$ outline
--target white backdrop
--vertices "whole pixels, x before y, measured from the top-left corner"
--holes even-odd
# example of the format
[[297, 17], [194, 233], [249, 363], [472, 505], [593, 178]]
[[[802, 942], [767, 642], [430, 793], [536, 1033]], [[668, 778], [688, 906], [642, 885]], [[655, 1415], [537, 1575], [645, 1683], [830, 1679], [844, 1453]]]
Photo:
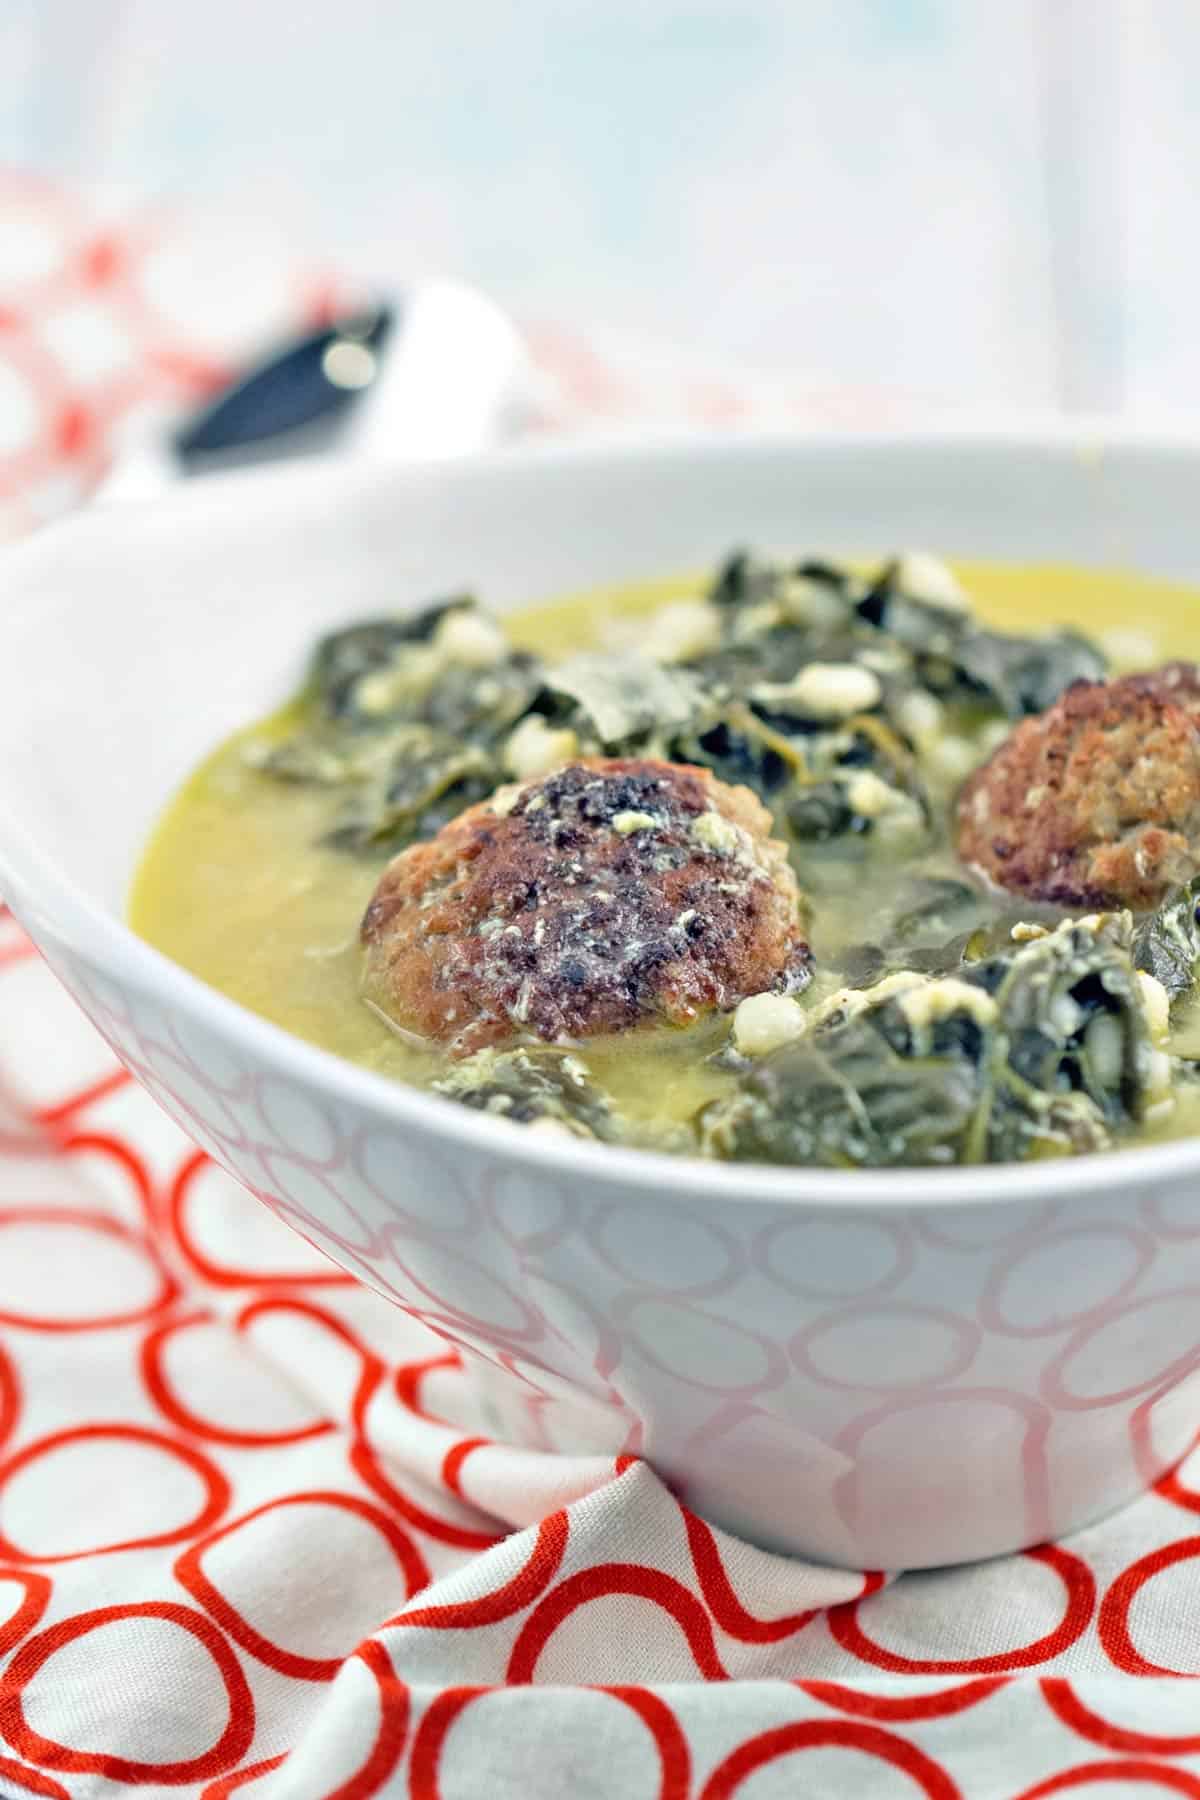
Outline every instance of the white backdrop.
[[955, 408], [1067, 406], [1184, 411], [1200, 406], [1194, 195], [1199, 136], [1200, 9], [1190, 0], [639, 0], [149, 0], [0, 0], [0, 159], [256, 213], [365, 264], [409, 274], [436, 266], [475, 277], [524, 310], [649, 333], [825, 385], [892, 390], [908, 404]]

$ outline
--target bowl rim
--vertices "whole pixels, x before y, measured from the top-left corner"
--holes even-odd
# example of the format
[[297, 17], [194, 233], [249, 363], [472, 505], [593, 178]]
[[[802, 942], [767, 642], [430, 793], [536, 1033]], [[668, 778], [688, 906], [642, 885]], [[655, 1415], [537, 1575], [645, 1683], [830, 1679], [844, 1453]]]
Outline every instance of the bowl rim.
[[[611, 1189], [653, 1188], [669, 1199], [860, 1211], [993, 1207], [1029, 1199], [1032, 1183], [1039, 1199], [1110, 1195], [1124, 1188], [1200, 1176], [1200, 1135], [1148, 1146], [1028, 1163], [847, 1170], [719, 1162], [692, 1156], [522, 1131], [504, 1121], [351, 1063], [247, 1009], [140, 938], [128, 924], [104, 911], [7, 811], [0, 778], [0, 894], [27, 894], [36, 913], [45, 893], [53, 930], [102, 970], [186, 1015], [301, 1086], [329, 1090], [344, 1103], [380, 1115], [392, 1128], [464, 1143], [477, 1153], [569, 1180], [574, 1173]], [[972, 446], [1015, 453], [1052, 450], [1092, 456], [1110, 447], [1152, 456], [1200, 455], [1200, 431], [1183, 421], [1146, 427], [1121, 421], [1041, 417], [955, 422], [926, 429], [902, 427], [868, 431], [663, 432], [511, 447], [447, 461], [442, 467], [500, 476], [516, 468], [628, 461], [831, 450], [841, 454], [908, 448], [931, 452]], [[251, 495], [306, 479], [322, 483], [405, 474], [414, 464], [351, 464], [334, 457], [205, 477], [153, 501], [119, 503], [143, 516], [187, 509], [220, 491]], [[55, 558], [60, 544], [93, 527], [100, 508], [73, 515], [5, 551], [9, 580], [20, 580], [21, 566]]]

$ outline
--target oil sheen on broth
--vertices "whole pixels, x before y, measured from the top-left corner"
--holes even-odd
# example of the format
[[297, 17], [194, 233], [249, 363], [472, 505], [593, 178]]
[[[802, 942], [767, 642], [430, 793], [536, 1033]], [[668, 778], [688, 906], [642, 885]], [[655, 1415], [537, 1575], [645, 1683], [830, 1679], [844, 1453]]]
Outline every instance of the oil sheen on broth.
[[[297, 703], [238, 734], [216, 750], [171, 802], [148, 847], [130, 896], [130, 922], [143, 937], [215, 988], [293, 1033], [370, 1070], [423, 1086], [445, 1073], [447, 1057], [396, 1032], [361, 1000], [360, 921], [391, 851], [358, 856], [327, 844], [331, 799], [327, 787], [274, 779], [247, 760], [248, 745], [287, 741], [301, 715]], [[1147, 578], [1055, 567], [955, 564], [978, 620], [1006, 632], [1042, 632], [1051, 625], [1077, 628], [1105, 647], [1114, 674], [1194, 653], [1199, 594]], [[587, 1068], [637, 1140], [688, 1148], [680, 1134], [707, 1103], [731, 1098], [738, 1076], [716, 1053], [729, 1036], [726, 1016], [685, 1029], [651, 1029], [578, 1046]], [[875, 854], [870, 863], [820, 841], [794, 857], [809, 903], [809, 934], [818, 971], [810, 1000], [841, 986], [853, 947], [874, 940], [879, 918], [914, 874], [912, 861]], [[529, 607], [504, 616], [509, 640], [553, 663], [578, 651], [613, 649], [665, 604], [706, 592], [706, 582], [681, 578]], [[934, 814], [944, 820], [970, 760], [980, 761], [996, 741], [997, 732], [970, 740], [954, 733], [940, 769], [926, 770]], [[1179, 1095], [1164, 1115], [1135, 1127], [1139, 1139], [1200, 1131], [1200, 1085]], [[922, 876], [963, 878], [944, 827], [927, 838], [918, 857]], [[1200, 1052], [1200, 1035], [1184, 1009], [1173, 1017], [1172, 1050]], [[1013, 915], [1010, 895], [993, 903], [995, 915]]]

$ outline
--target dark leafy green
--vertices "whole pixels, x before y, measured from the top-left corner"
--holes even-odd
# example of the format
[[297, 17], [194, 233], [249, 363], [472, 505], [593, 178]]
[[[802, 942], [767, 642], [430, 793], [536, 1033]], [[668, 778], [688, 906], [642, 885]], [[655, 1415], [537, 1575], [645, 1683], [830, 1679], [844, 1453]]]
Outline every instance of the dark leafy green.
[[956, 1054], [927, 1056], [919, 1061], [894, 1050], [871, 1017], [859, 1017], [776, 1053], [746, 1077], [742, 1093], [704, 1108], [699, 1123], [701, 1148], [708, 1155], [727, 1159], [846, 1167], [936, 1163], [958, 1160], [977, 1102], [976, 1074], [972, 1060]]
[[391, 850], [434, 832], [451, 817], [491, 792], [504, 777], [502, 750], [505, 738], [539, 693], [543, 676], [537, 658], [499, 646], [496, 658], [481, 664], [462, 660], [439, 640], [448, 619], [472, 620], [484, 632], [495, 630], [470, 597], [457, 597], [428, 608], [411, 619], [369, 619], [325, 639], [315, 651], [299, 725], [281, 741], [252, 744], [249, 756], [264, 772], [280, 779], [338, 789], [338, 798], [326, 842], [361, 853], [377, 846]]
[[685, 731], [702, 731], [718, 717], [717, 705], [696, 675], [684, 669], [665, 666], [637, 654], [615, 655], [582, 653], [546, 672], [539, 707], [557, 723], [573, 728], [583, 747], [624, 755], [655, 741], [667, 746]]
[[886, 565], [857, 606], [859, 617], [904, 646], [915, 656], [918, 679], [936, 693], [981, 698], [1014, 720], [1047, 709], [1074, 681], [1104, 679], [1108, 663], [1098, 648], [1079, 633], [1067, 630], [1036, 637], [1000, 633], [977, 626], [968, 614], [937, 605], [905, 593], [899, 585], [899, 563]]
[[388, 760], [377, 777], [354, 787], [327, 838], [333, 846], [362, 851], [377, 843], [391, 844], [429, 833], [493, 791], [497, 780], [495, 758], [485, 749], [418, 724], [398, 727], [388, 740]]
[[[1049, 908], [1011, 912], [957, 874], [947, 824], [952, 787], [1002, 722], [1044, 710], [1073, 682], [1105, 676], [1101, 652], [1077, 632], [1014, 636], [981, 627], [921, 558], [888, 562], [869, 578], [828, 561], [773, 562], [740, 551], [725, 562], [709, 590], [695, 654], [660, 660], [636, 652], [578, 654], [551, 668], [510, 646], [469, 595], [448, 596], [412, 617], [366, 619], [321, 641], [287, 733], [265, 734], [246, 754], [267, 776], [330, 790], [326, 843], [379, 858], [424, 837], [519, 773], [545, 734], [511, 734], [529, 720], [565, 733], [570, 755], [650, 756], [695, 763], [756, 792], [795, 851], [806, 893], [832, 903], [813, 910], [816, 966], [848, 984], [838, 1003], [816, 1008], [804, 1037], [756, 1063], [727, 1043], [713, 1061], [738, 1077], [738, 1092], [704, 1110], [697, 1135], [708, 1155], [853, 1167], [1012, 1159], [1104, 1147], [1162, 1098], [1166, 1059], [1152, 1047], [1137, 969], [1155, 975], [1174, 1002], [1194, 993], [1200, 973], [1200, 879], [1175, 893], [1134, 931], [1126, 917], [1059, 925]], [[469, 1106], [526, 1123], [550, 1122], [578, 1136], [631, 1139], [578, 1057], [554, 1046], [482, 1051], [435, 1084]], [[861, 944], [840, 938], [833, 896], [861, 887], [851, 912], [869, 920]], [[1193, 1063], [1171, 1058], [1179, 1082], [1200, 1082]], [[839, 665], [819, 678], [797, 680], [812, 663]], [[918, 847], [923, 874], [903, 874]], [[883, 981], [904, 972], [907, 990]]]
[[519, 1047], [510, 1050], [484, 1049], [460, 1063], [433, 1084], [436, 1091], [467, 1106], [524, 1125], [548, 1120], [576, 1137], [610, 1139], [616, 1136], [616, 1125], [606, 1096], [592, 1083], [585, 1065], [574, 1054], [551, 1047]]
[[902, 945], [912, 945], [943, 934], [952, 929], [972, 925], [989, 916], [989, 903], [976, 886], [957, 877], [919, 875], [901, 895], [889, 921], [889, 936]]
[[981, 629], [971, 629], [964, 633], [955, 646], [954, 661], [956, 670], [969, 686], [996, 702], [1008, 717], [1014, 719], [1048, 709], [1073, 682], [1102, 680], [1107, 672], [1106, 661], [1098, 649], [1080, 634], [1066, 630], [1044, 638], [1021, 638]]
[[1195, 990], [1200, 967], [1200, 877], [1168, 894], [1157, 910], [1144, 919], [1135, 933], [1134, 952], [1137, 967], [1154, 976], [1162, 985], [1173, 1002], [1191, 995]]
[[701, 1147], [709, 1154], [738, 1159], [851, 1166], [997, 1161], [1105, 1147], [1118, 1127], [1138, 1119], [1156, 1093], [1151, 1043], [1132, 958], [1129, 918], [1112, 916], [1094, 926], [1073, 923], [946, 977], [872, 1000], [869, 992], [848, 997], [801, 1039], [766, 1058], [744, 1076], [739, 1094], [706, 1107], [698, 1122]]
[[366, 677], [399, 669], [415, 646], [427, 645], [446, 617], [452, 612], [474, 610], [476, 603], [470, 595], [459, 595], [432, 603], [412, 616], [392, 616], [362, 621], [323, 638], [314, 652], [310, 672], [310, 688], [319, 709], [326, 717], [369, 726], [379, 724], [380, 713], [362, 704], [363, 685]]

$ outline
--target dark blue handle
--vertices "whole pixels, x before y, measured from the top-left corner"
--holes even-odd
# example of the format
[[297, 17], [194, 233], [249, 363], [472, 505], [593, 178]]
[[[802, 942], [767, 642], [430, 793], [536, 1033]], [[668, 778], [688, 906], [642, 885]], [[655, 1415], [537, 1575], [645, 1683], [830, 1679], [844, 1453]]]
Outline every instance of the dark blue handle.
[[372, 312], [345, 319], [293, 342], [263, 362], [174, 435], [173, 448], [183, 462], [231, 452], [309, 427], [320, 421], [334, 424], [354, 404], [363, 388], [370, 385], [370, 362], [353, 354], [354, 348], [379, 356], [397, 320], [393, 307], [382, 306]]

